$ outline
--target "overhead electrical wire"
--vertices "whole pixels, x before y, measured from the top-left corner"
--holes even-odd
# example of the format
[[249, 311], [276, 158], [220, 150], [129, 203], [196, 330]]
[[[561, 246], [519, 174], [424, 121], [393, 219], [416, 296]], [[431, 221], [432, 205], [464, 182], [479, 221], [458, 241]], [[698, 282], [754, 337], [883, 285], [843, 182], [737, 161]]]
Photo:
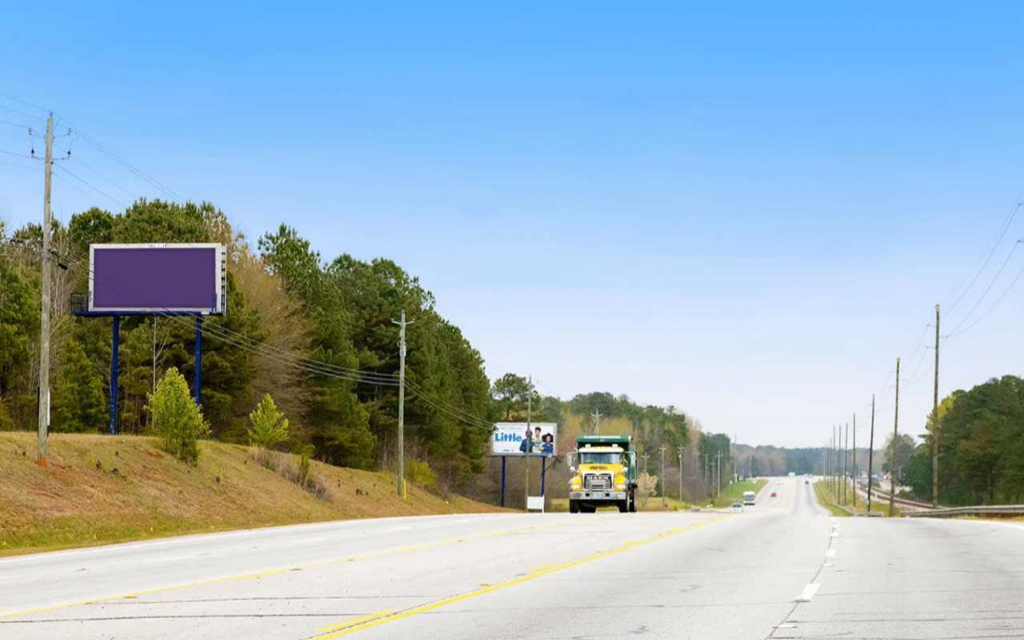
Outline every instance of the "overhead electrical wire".
[[[296, 367], [307, 372], [359, 383], [389, 386], [399, 386], [397, 375], [353, 369], [309, 358], [299, 358], [273, 346], [256, 342], [245, 336], [222, 326], [211, 324], [200, 327], [200, 334], [224, 341], [244, 350]], [[57, 121], [66, 123], [80, 139], [136, 176], [145, 181], [179, 204], [184, 203], [184, 198], [162, 183], [112, 151], [61, 116]], [[415, 382], [406, 379], [405, 384], [410, 393], [425, 403], [455, 420], [491, 429], [491, 423], [454, 406], [433, 397]], [[123, 207], [128, 208], [124, 203], [63, 166], [55, 165], [63, 172], [99, 194]], [[192, 328], [192, 323], [184, 317], [165, 309], [153, 313]], [[126, 189], [76, 158], [76, 162], [121, 190], [135, 197]], [[40, 110], [45, 113], [49, 110], [0, 91], [1, 96]], [[29, 118], [37, 117], [23, 111], [0, 105], [4, 109]], [[33, 156], [3, 152], [13, 156], [29, 158]], [[76, 185], [67, 183], [80, 191]], [[68, 261], [74, 265], [79, 261]], [[68, 264], [71, 269], [78, 268]]]
[[[275, 347], [254, 341], [250, 338], [220, 325], [211, 324], [200, 326], [200, 333], [207, 337], [223, 341], [247, 352], [265, 357], [310, 373], [357, 383], [394, 387], [400, 386], [397, 375], [348, 368], [309, 358], [300, 358]], [[410, 394], [452, 419], [479, 427], [489, 429], [494, 426], [484, 419], [473, 415], [460, 408], [451, 405], [432, 396], [418, 384], [406, 378], [405, 385]], [[155, 311], [154, 315], [166, 318], [194, 331], [194, 324], [188, 317], [175, 314], [168, 309]], [[78, 260], [70, 260], [69, 268], [76, 271], [80, 269]]]
[[959, 330], [978, 308], [996, 283], [1022, 242], [1020, 240], [1015, 243], [992, 279], [981, 295], [969, 311], [946, 337], [951, 337], [956, 334]]
[[124, 208], [126, 209], [130, 208], [125, 203], [106, 192], [93, 185], [89, 182], [63, 166], [55, 163], [54, 167], [82, 183], [97, 193]]
[[943, 310], [943, 315], [951, 313], [965, 297], [980, 277], [983, 272], [988, 265], [995, 252], [1007, 233], [1017, 214], [1024, 205], [1024, 200], [1019, 198], [1016, 204], [1013, 208], [1006, 222], [1002, 227], [996, 239], [977, 272], [963, 291], [949, 307]]
[[1022, 268], [1010, 283], [1009, 285], [990, 307], [984, 312], [972, 323], [962, 330], [960, 334], [968, 332], [976, 326], [988, 316], [1003, 300], [1015, 286], [1024, 274], [1024, 268]]

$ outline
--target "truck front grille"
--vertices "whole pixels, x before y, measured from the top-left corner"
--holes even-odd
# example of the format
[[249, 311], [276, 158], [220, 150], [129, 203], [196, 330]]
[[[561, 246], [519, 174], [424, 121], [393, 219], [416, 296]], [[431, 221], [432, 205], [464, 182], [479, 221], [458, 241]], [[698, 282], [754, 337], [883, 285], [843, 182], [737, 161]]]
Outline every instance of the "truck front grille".
[[584, 478], [584, 488], [589, 491], [608, 491], [612, 489], [613, 483], [612, 474], [586, 474]]

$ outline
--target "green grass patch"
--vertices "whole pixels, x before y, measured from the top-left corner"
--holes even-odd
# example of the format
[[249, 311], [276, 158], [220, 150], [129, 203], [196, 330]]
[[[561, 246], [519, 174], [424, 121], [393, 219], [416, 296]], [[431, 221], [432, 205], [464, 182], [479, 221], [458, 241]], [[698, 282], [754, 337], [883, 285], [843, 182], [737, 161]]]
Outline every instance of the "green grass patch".
[[849, 517], [851, 514], [838, 506], [831, 491], [827, 488], [826, 483], [820, 482], [814, 482], [814, 488], [815, 494], [819, 503], [829, 511], [833, 516], [842, 517]]
[[[863, 496], [858, 496], [855, 507], [852, 500], [852, 495], [848, 492], [845, 502], [836, 496], [830, 487], [828, 481], [819, 481], [814, 484], [815, 493], [820, 504], [829, 510], [835, 516], [849, 516], [851, 511], [855, 514], [866, 514], [866, 501]], [[880, 514], [886, 517], [890, 516], [888, 500], [873, 500], [871, 512]], [[901, 515], [900, 508], [894, 507], [892, 514], [897, 517]]]

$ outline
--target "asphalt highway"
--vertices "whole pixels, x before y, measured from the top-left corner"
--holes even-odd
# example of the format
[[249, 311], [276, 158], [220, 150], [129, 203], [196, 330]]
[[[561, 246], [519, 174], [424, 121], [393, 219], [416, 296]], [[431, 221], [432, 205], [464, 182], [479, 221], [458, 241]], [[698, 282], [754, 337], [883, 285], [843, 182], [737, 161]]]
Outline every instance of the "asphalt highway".
[[350, 521], [186, 537], [0, 560], [0, 639], [84, 639], [279, 638], [537, 639], [685, 638], [701, 639], [834, 638], [1024, 638], [1024, 525], [919, 519], [831, 518], [816, 504], [812, 487], [801, 478], [773, 479], [752, 506], [739, 513], [492, 514]]

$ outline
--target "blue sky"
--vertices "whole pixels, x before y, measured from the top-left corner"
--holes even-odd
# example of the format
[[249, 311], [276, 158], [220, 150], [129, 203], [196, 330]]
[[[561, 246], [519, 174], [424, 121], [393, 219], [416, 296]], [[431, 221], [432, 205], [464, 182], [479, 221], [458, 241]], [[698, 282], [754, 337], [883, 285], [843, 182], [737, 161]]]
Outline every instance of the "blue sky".
[[[721, 9], [681, 9], [670, 2], [637, 9], [601, 2], [506, 8], [475, 3], [389, 6], [180, 4], [164, 9], [112, 3], [59, 3], [44, 14], [26, 5], [6, 7], [0, 31], [0, 91], [45, 106], [185, 198], [213, 200], [252, 239], [287, 220], [325, 255], [389, 256], [419, 276], [487, 360], [489, 373], [531, 372], [543, 392], [565, 396], [598, 388], [693, 412], [708, 430], [735, 433], [741, 442], [815, 446], [855, 411], [864, 425], [872, 392], [880, 395], [879, 429], [892, 427], [891, 372], [897, 355], [923, 362], [903, 390], [902, 427], [918, 434], [931, 403], [929, 352], [917, 347], [937, 301], [950, 305], [975, 273], [1024, 190], [1024, 43], [1019, 36], [1024, 9], [1012, 3], [974, 7], [930, 2], [884, 6], [753, 3]], [[1006, 373], [1021, 374], [1023, 283], [975, 328], [943, 346], [942, 393]], [[109, 208], [160, 192], [72, 136], [72, 158], [63, 165], [108, 197], [58, 171], [54, 189], [55, 212], [64, 219], [94, 203]], [[0, 153], [0, 214], [14, 225], [41, 217], [41, 175], [31, 161]], [[942, 324], [952, 329], [973, 306], [1024, 229], [1016, 218], [982, 276]], [[41, 125], [41, 111], [0, 97], [0, 120]], [[1022, 248], [978, 308], [984, 312], [1024, 265]], [[26, 132], [0, 123], [0, 151], [26, 152]]]

